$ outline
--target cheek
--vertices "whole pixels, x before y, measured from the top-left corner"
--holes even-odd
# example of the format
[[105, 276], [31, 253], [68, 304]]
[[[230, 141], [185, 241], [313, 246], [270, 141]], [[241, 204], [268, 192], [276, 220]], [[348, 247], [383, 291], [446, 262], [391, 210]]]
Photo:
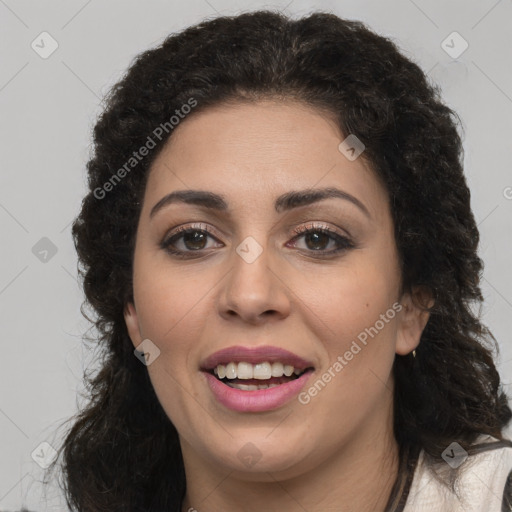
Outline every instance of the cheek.
[[344, 404], [349, 408], [367, 407], [372, 408], [383, 396], [387, 396], [388, 382], [394, 361], [397, 330], [398, 289], [399, 275], [392, 259], [379, 258], [379, 251], [355, 254], [342, 265], [320, 279], [309, 278], [305, 281], [301, 292], [305, 298], [304, 303], [312, 306], [308, 315], [309, 329], [321, 340], [324, 355], [322, 368], [317, 378], [327, 381], [325, 392], [322, 383], [312, 382], [311, 395], [306, 396], [305, 400], [321, 391], [322, 398], [313, 406], [317, 414], [339, 414], [332, 411], [338, 409], [340, 404]]
[[[374, 265], [361, 264], [333, 274], [322, 291], [318, 286], [311, 292], [312, 281], [309, 293], [316, 296], [309, 301], [315, 303], [314, 314], [309, 315], [310, 328], [322, 341], [325, 358], [322, 367], [315, 378], [304, 391], [301, 403], [308, 403], [318, 418], [334, 418], [337, 426], [350, 430], [351, 426], [363, 420], [365, 415], [389, 400], [390, 381], [395, 353], [399, 306], [397, 299], [395, 275]], [[330, 434], [337, 436], [334, 426]]]
[[134, 285], [134, 293], [137, 304], [137, 315], [143, 338], [149, 338], [160, 349], [160, 354], [153, 364], [148, 366], [148, 372], [152, 385], [160, 403], [171, 421], [181, 431], [187, 431], [187, 422], [195, 415], [199, 415], [204, 412], [198, 404], [200, 400], [196, 393], [193, 383], [195, 369], [190, 359], [204, 326], [200, 320], [205, 318], [205, 308], [213, 308], [209, 293], [212, 284], [199, 279], [186, 269], [182, 268], [178, 272], [166, 262], [152, 260], [144, 255], [135, 262]]
[[301, 279], [296, 289], [296, 294], [312, 313], [310, 317], [320, 325], [325, 333], [325, 339], [345, 341], [349, 338], [354, 338], [366, 328], [375, 324], [383, 314], [388, 313], [394, 319], [395, 313], [392, 307], [398, 297], [398, 276], [394, 268], [385, 266], [381, 262], [355, 255], [347, 264], [321, 273], [316, 273]]
[[211, 292], [212, 284], [205, 279], [201, 279], [191, 271], [185, 268], [177, 270], [171, 267], [168, 262], [143, 261], [147, 258], [142, 257], [136, 264], [134, 278], [134, 292], [137, 303], [138, 317], [143, 336], [160, 341], [168, 345], [171, 340], [182, 340], [184, 330], [189, 338], [193, 334], [192, 329], [200, 324], [192, 320], [203, 310]]

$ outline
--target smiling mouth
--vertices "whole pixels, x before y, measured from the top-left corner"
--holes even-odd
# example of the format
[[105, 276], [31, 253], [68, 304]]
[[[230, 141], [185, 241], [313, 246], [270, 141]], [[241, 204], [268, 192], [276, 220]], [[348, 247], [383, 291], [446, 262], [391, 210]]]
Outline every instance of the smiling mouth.
[[231, 362], [227, 364], [220, 364], [207, 372], [214, 376], [218, 380], [229, 387], [245, 391], [253, 391], [272, 388], [282, 385], [297, 379], [307, 372], [314, 369], [313, 367], [303, 368], [296, 368], [291, 365], [284, 364], [279, 362], [265, 362], [254, 364], [246, 362]]

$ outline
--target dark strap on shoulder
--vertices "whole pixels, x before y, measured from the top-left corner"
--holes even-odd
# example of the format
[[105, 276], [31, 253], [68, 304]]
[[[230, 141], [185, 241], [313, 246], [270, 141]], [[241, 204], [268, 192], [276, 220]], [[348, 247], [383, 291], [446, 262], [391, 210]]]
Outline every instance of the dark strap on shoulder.
[[405, 455], [401, 461], [398, 475], [388, 500], [385, 510], [387, 512], [403, 512], [407, 501], [417, 465], [419, 460], [421, 449], [417, 447], [407, 447]]
[[505, 486], [503, 495], [501, 511], [504, 512], [508, 512], [512, 511], [512, 469], [508, 475]]
[[468, 455], [472, 455], [496, 449], [504, 448], [508, 447], [512, 448], [512, 441], [506, 439], [503, 440], [495, 441], [493, 442], [483, 443], [471, 446], [468, 450]]

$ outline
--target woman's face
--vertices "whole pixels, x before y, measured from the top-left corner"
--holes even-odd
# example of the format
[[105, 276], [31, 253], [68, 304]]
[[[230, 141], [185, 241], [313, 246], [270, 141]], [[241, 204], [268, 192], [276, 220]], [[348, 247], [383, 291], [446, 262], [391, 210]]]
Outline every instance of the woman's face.
[[[142, 346], [150, 354], [147, 368], [159, 401], [180, 435], [185, 464], [238, 472], [239, 478], [263, 478], [263, 473], [298, 475], [359, 444], [389, 437], [392, 431], [392, 365], [396, 353], [407, 354], [415, 348], [427, 318], [414, 307], [409, 296], [401, 296], [398, 257], [386, 191], [364, 160], [338, 148], [344, 138], [330, 118], [300, 103], [263, 101], [257, 103], [224, 105], [191, 115], [181, 122], [151, 168], [138, 227], [134, 260], [134, 304], [128, 304], [124, 315], [134, 347]], [[193, 200], [194, 194], [160, 203], [170, 193], [191, 190], [215, 195], [214, 199]], [[315, 201], [317, 191], [339, 189], [339, 194]], [[287, 364], [305, 373], [298, 378], [287, 377]], [[221, 381], [214, 375], [213, 365], [219, 375], [229, 374]], [[270, 388], [250, 388], [260, 383]], [[192, 230], [187, 234], [177, 232], [183, 228]]]

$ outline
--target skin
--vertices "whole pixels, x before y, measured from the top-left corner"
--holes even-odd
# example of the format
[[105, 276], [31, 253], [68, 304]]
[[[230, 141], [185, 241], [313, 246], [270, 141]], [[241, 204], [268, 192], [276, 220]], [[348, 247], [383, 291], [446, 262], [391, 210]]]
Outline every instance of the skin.
[[[410, 294], [402, 294], [398, 257], [386, 190], [362, 156], [351, 162], [337, 148], [345, 137], [327, 114], [295, 101], [266, 101], [226, 104], [190, 115], [180, 124], [151, 167], [139, 221], [134, 258], [134, 303], [126, 304], [125, 320], [134, 348], [149, 337], [161, 353], [147, 368], [160, 403], [179, 433], [187, 479], [187, 493], [182, 510], [213, 511], [383, 511], [397, 473], [398, 447], [393, 435], [392, 367], [395, 354], [406, 355], [417, 347], [429, 314], [416, 307]], [[233, 345], [277, 345], [313, 362], [315, 371], [306, 385], [306, 390], [344, 355], [358, 335], [377, 321], [398, 301], [403, 307], [307, 405], [294, 398], [279, 409], [258, 413], [242, 413], [227, 409], [217, 402], [198, 368], [207, 355]], [[274, 208], [274, 199], [285, 192], [334, 186], [356, 197], [368, 209], [369, 216], [348, 200], [332, 198], [278, 214]], [[173, 202], [150, 218], [150, 210], [166, 193], [188, 189], [200, 189], [222, 194], [229, 206], [228, 212], [216, 212], [194, 205]], [[209, 227], [211, 238], [186, 245], [181, 237], [173, 246], [197, 258], [179, 259], [159, 246], [177, 227], [200, 223]], [[295, 234], [292, 229], [312, 224], [324, 226], [350, 239], [356, 246], [326, 257], [318, 256], [317, 248], [332, 252], [337, 242], [323, 237], [316, 241]], [[250, 265], [235, 250], [248, 235], [261, 245], [263, 253]], [[237, 454], [250, 441], [262, 457], [250, 467]]]

